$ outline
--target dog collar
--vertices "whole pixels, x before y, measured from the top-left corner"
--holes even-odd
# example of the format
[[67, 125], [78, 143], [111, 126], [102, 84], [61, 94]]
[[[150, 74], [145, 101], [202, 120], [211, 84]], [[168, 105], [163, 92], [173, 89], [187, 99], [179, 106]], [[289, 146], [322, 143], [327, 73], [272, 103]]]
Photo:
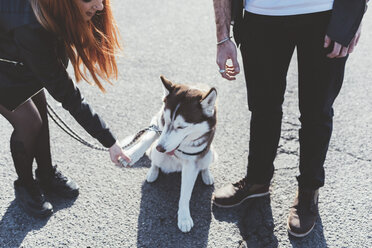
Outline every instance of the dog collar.
[[203, 153], [207, 150], [209, 146], [207, 145], [202, 151], [194, 153], [190, 153], [182, 151], [182, 150], [178, 149], [176, 150], [186, 155], [194, 156], [199, 155]]

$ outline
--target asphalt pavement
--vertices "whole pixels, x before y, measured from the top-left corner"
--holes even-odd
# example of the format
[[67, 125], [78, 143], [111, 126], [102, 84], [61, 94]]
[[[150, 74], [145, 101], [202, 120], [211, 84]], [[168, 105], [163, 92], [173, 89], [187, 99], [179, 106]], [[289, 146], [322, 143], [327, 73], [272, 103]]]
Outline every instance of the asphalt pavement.
[[[313, 231], [307, 237], [300, 239], [289, 237], [286, 228], [287, 215], [297, 189], [295, 177], [298, 173], [298, 142], [299, 116], [297, 94], [297, 68], [295, 55], [290, 67], [285, 101], [282, 134], [269, 197], [247, 201], [242, 206], [231, 209], [220, 209], [211, 205], [211, 196], [214, 189], [241, 179], [245, 175], [248, 152], [250, 114], [247, 107], [245, 82], [243, 72], [233, 83], [220, 78], [215, 60], [216, 46], [214, 15], [212, 1], [159, 1], [112, 0], [113, 10], [122, 35], [124, 50], [118, 59], [120, 76], [113, 86], [106, 84], [107, 94], [102, 94], [98, 89], [83, 82], [77, 84], [87, 100], [109, 125], [119, 140], [149, 125], [152, 116], [161, 108], [163, 93], [159, 76], [163, 75], [177, 83], [202, 84], [216, 87], [218, 92], [218, 122], [214, 145], [219, 160], [210, 167], [216, 184], [206, 187], [198, 177], [190, 203], [191, 214], [195, 224], [191, 232], [185, 234], [179, 231], [177, 225], [177, 215], [180, 186], [180, 174], [161, 174], [158, 180], [151, 184], [144, 182], [151, 162], [145, 156], [131, 169], [119, 169], [112, 164], [107, 153], [84, 147], [61, 131], [54, 123], [50, 123], [53, 160], [63, 173], [74, 179], [81, 186], [80, 196], [75, 200], [64, 200], [52, 195], [47, 195], [56, 212], [49, 218], [41, 220], [30, 217], [21, 210], [14, 199], [13, 182], [16, 178], [8, 143], [13, 128], [4, 118], [0, 119], [0, 247], [156, 247], [160, 248], [193, 247], [227, 247], [285, 247], [318, 248], [329, 247], [362, 248], [372, 247], [372, 91], [372, 12], [368, 12], [364, 19], [362, 34], [359, 45], [348, 61], [343, 88], [335, 103], [334, 131], [325, 165], [326, 175], [325, 187], [321, 188], [319, 201], [320, 217]], [[50, 103], [69, 125], [88, 140], [96, 142], [49, 96]]]

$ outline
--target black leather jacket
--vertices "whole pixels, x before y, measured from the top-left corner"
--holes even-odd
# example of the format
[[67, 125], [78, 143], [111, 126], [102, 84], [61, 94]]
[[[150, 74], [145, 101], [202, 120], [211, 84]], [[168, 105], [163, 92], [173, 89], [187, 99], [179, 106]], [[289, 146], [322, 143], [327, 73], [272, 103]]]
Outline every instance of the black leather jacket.
[[79, 90], [69, 76], [66, 70], [68, 60], [62, 43], [52, 34], [44, 29], [37, 21], [28, 0], [0, 0], [0, 58], [21, 62], [22, 64], [14, 65], [0, 61], [0, 103], [9, 109], [13, 110], [34, 94], [44, 87], [54, 99], [63, 104], [62, 105], [92, 137], [96, 138], [103, 146], [110, 147], [114, 144], [116, 140], [105, 123], [93, 110], [84, 99]]

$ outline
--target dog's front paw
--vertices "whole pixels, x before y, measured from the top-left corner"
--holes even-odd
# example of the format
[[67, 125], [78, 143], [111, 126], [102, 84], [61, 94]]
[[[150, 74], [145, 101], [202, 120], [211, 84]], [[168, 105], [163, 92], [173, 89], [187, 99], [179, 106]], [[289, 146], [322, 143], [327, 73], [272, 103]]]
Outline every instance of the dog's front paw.
[[131, 166], [135, 164], [144, 154], [142, 153], [137, 152], [130, 149], [128, 151], [124, 151], [124, 152], [131, 160], [130, 164], [129, 165]]
[[147, 174], [147, 182], [151, 183], [155, 181], [158, 177], [159, 173], [159, 168], [155, 166], [151, 166]]
[[205, 169], [207, 170], [203, 170], [201, 173], [202, 175], [202, 179], [204, 183], [204, 184], [208, 185], [212, 185], [214, 183], [214, 179], [209, 170], [210, 169]]
[[184, 214], [179, 212], [178, 217], [178, 225], [179, 229], [183, 232], [189, 232], [193, 226], [194, 224], [192, 219], [190, 215], [188, 214]]

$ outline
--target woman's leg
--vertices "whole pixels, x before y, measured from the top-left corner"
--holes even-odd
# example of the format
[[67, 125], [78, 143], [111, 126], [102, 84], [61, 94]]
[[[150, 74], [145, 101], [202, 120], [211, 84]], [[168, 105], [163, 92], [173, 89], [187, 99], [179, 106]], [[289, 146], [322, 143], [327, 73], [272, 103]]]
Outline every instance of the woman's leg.
[[16, 171], [20, 180], [29, 182], [33, 180], [32, 167], [35, 149], [36, 142], [41, 129], [42, 124], [42, 120], [38, 110], [32, 100], [28, 100], [27, 102], [20, 106], [13, 112], [8, 110], [4, 107], [0, 105], [0, 113], [10, 122], [14, 129], [10, 141], [10, 146], [13, 159]]
[[37, 184], [34, 180], [32, 171], [32, 167], [35, 150], [35, 145], [38, 139], [42, 124], [42, 120], [39, 112], [32, 100], [28, 100], [27, 102], [18, 107], [15, 111], [11, 112], [4, 107], [0, 105], [0, 113], [11, 123], [14, 128], [10, 141], [10, 146], [13, 159], [18, 178], [14, 183], [16, 198], [20, 205], [28, 213], [40, 217], [50, 216], [53, 212], [53, 208], [51, 204], [46, 201]]
[[50, 146], [50, 142], [49, 127], [47, 113], [47, 104], [45, 94], [43, 90], [31, 98], [37, 108], [41, 118], [42, 122], [41, 128], [35, 148], [35, 159], [37, 163], [37, 167], [42, 171], [48, 171], [52, 170], [52, 164]]
[[73, 181], [65, 176], [58, 170], [57, 171], [57, 166], [53, 167], [51, 158], [50, 143], [49, 128], [47, 112], [47, 103], [45, 94], [43, 90], [31, 98], [37, 108], [40, 114], [42, 121], [41, 129], [38, 136], [37, 144], [35, 148], [35, 158], [37, 163], [36, 178], [42, 188], [45, 190], [53, 192], [60, 196], [69, 197], [76, 197], [79, 193], [79, 188], [77, 184]]

